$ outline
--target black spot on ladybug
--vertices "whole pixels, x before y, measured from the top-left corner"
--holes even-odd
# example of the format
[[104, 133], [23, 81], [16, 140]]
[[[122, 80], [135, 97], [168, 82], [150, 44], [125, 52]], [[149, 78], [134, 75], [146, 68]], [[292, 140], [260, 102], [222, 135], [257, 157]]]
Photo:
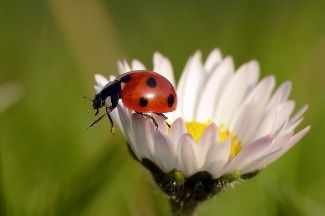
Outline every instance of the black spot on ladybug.
[[141, 97], [139, 100], [139, 102], [140, 106], [145, 107], [146, 107], [148, 103], [148, 99], [145, 97]]
[[171, 94], [170, 94], [167, 99], [167, 101], [168, 107], [172, 107], [174, 103], [174, 96]]
[[157, 84], [156, 80], [154, 78], [150, 77], [147, 79], [147, 85], [151, 88], [155, 88]]
[[124, 76], [119, 80], [124, 83], [125, 83], [131, 80], [131, 75], [129, 74]]

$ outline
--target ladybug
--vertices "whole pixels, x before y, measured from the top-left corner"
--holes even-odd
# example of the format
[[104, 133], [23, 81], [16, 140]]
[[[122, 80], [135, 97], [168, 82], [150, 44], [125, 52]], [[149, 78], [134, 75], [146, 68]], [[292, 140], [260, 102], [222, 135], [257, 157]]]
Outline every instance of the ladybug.
[[111, 126], [111, 133], [113, 133], [114, 126], [110, 113], [117, 107], [119, 99], [121, 99], [124, 106], [133, 111], [144, 116], [151, 118], [157, 129], [158, 129], [158, 125], [155, 119], [147, 113], [154, 113], [166, 119], [168, 118], [163, 113], [171, 112], [175, 110], [177, 106], [177, 96], [173, 85], [163, 76], [155, 72], [147, 70], [135, 70], [123, 74], [119, 76], [114, 80], [105, 85], [101, 91], [96, 94], [92, 100], [93, 109], [96, 110], [95, 116], [99, 114], [99, 109], [105, 106], [107, 112], [101, 116], [88, 127], [94, 126], [98, 122], [106, 115], [108, 116]]

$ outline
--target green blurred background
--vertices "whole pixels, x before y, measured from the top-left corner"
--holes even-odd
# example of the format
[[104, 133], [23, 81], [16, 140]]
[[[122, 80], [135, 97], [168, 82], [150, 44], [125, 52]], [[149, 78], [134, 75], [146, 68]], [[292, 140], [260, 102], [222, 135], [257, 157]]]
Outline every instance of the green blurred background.
[[152, 55], [156, 49], [171, 59], [178, 78], [188, 57], [200, 48], [206, 56], [214, 47], [219, 47], [225, 55], [233, 55], [237, 66], [253, 58], [261, 62], [261, 75], [276, 74], [278, 84], [288, 79], [293, 81], [292, 98], [296, 100], [298, 108], [306, 103], [310, 104], [304, 123], [312, 125], [312, 131], [292, 150], [253, 179], [223, 193], [200, 206], [196, 215], [325, 215], [325, 181], [324, 158], [325, 148], [323, 138], [325, 123], [324, 109], [325, 53], [325, 1], [262, 0], [242, 1], [225, 0], [213, 1], [189, 1], [83, 0], [0, 0], [0, 83], [16, 81], [22, 89], [22, 96], [18, 102], [0, 115], [1, 172], [0, 189], [0, 215], [168, 215], [168, 204], [166, 198], [156, 187], [147, 171], [138, 165], [128, 154], [124, 139], [119, 132], [114, 137], [109, 134], [107, 123], [102, 122], [91, 130], [86, 130], [87, 125], [94, 120], [94, 115], [86, 112], [91, 108], [89, 101], [82, 99], [82, 95], [93, 96], [94, 73], [117, 74], [116, 60], [124, 58], [129, 59], [138, 58], [151, 67]]

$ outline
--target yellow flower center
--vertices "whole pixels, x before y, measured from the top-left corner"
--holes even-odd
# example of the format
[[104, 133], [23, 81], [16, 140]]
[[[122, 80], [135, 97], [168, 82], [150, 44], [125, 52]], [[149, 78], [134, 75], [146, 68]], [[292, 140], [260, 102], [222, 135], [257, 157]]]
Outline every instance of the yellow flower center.
[[[241, 150], [242, 143], [241, 141], [236, 134], [230, 132], [229, 128], [228, 128], [221, 124], [221, 125], [218, 126], [218, 142], [222, 142], [229, 138], [231, 145], [230, 157], [233, 157], [237, 155]], [[204, 131], [210, 124], [210, 122], [186, 122], [187, 129], [188, 131], [196, 142], [200, 142], [199, 141]]]

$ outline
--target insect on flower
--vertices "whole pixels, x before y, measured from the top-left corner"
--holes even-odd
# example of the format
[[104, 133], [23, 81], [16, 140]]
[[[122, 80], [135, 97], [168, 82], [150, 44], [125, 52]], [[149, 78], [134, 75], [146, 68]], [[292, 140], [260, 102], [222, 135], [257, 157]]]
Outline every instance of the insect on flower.
[[96, 110], [95, 116], [99, 114], [99, 109], [105, 106], [106, 110], [106, 113], [102, 115], [89, 126], [89, 128], [93, 126], [101, 120], [106, 115], [108, 116], [111, 126], [111, 133], [113, 133], [114, 127], [110, 113], [117, 107], [119, 99], [121, 99], [125, 107], [143, 116], [150, 117], [158, 130], [158, 125], [156, 121], [150, 113], [154, 113], [165, 119], [168, 119], [163, 113], [171, 112], [175, 110], [177, 105], [177, 96], [173, 85], [164, 77], [156, 72], [145, 70], [134, 70], [119, 76], [114, 80], [106, 84], [101, 91], [96, 94], [92, 100], [94, 109]]
[[[295, 105], [295, 101], [289, 98], [292, 83], [288, 80], [276, 88], [276, 77], [271, 75], [259, 80], [260, 69], [259, 64], [256, 60], [249, 61], [236, 69], [232, 57], [223, 57], [219, 49], [214, 49], [208, 56], [206, 61], [202, 61], [202, 55], [199, 51], [190, 57], [176, 86], [172, 65], [168, 58], [157, 52], [153, 56], [153, 70], [163, 74], [177, 89], [177, 109], [173, 112], [166, 114], [171, 125], [168, 130], [161, 118], [155, 118], [159, 126], [159, 131], [149, 118], [144, 118], [136, 113], [150, 111], [162, 113], [171, 110], [175, 104], [170, 107], [166, 106], [166, 99], [170, 94], [174, 95], [174, 91], [161, 89], [159, 80], [152, 81], [148, 73], [129, 73], [129, 71], [147, 69], [139, 60], [133, 60], [130, 65], [125, 61], [118, 61], [118, 68], [121, 76], [116, 79], [110, 76], [111, 83], [106, 77], [95, 74], [95, 89], [98, 95], [97, 101], [103, 103], [106, 98], [111, 97], [105, 106], [113, 102], [112, 93], [105, 93], [117, 81], [117, 89], [121, 88], [121, 94], [115, 97], [123, 99], [110, 115], [126, 137], [130, 152], [134, 158], [150, 171], [156, 183], [169, 198], [173, 215], [190, 215], [200, 203], [236, 183], [253, 177], [259, 172], [283, 155], [308, 133], [310, 126], [297, 131], [298, 125], [302, 122], [304, 113], [308, 109], [308, 105], [303, 106], [299, 111], [292, 115]], [[153, 100], [154, 109], [150, 107], [151, 103], [148, 90], [162, 94], [163, 101], [159, 106], [154, 96]], [[145, 95], [147, 100], [139, 99]], [[124, 83], [123, 79], [130, 80]], [[150, 88], [157, 85], [156, 89]]]

